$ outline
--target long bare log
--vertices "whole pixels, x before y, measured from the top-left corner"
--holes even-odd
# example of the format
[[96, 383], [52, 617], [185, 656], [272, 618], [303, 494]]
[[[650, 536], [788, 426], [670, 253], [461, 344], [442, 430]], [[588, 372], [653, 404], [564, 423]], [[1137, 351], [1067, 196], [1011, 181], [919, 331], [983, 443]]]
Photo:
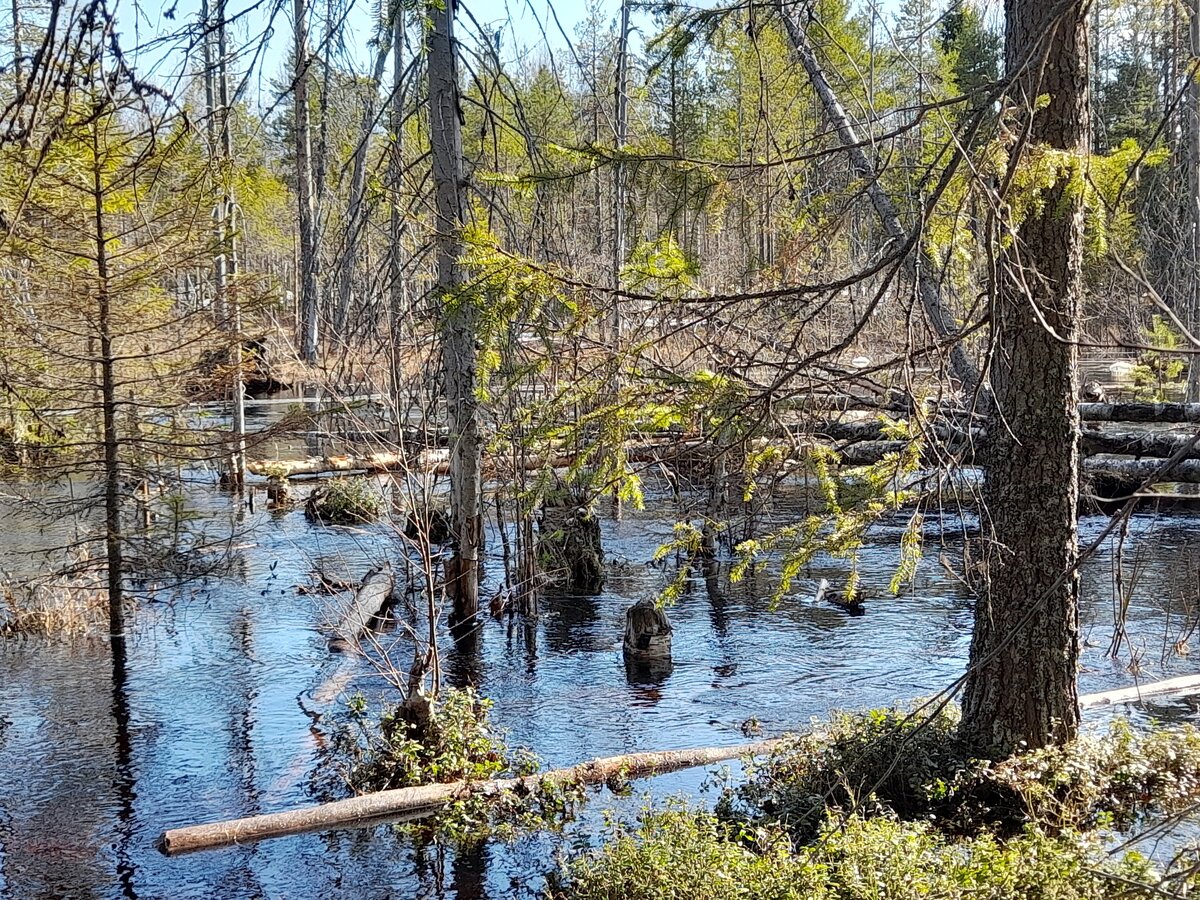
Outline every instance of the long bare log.
[[1108, 456], [1096, 456], [1084, 460], [1084, 470], [1089, 476], [1107, 478], [1123, 483], [1139, 484], [1154, 478], [1157, 483], [1177, 483], [1200, 484], [1200, 459], [1187, 459], [1175, 463], [1167, 473], [1159, 474], [1163, 466], [1163, 460], [1155, 459], [1132, 460]]
[[1083, 421], [1102, 422], [1181, 423], [1200, 423], [1200, 403], [1112, 402], [1114, 403], [1079, 403], [1080, 416]]
[[1182, 458], [1188, 460], [1200, 459], [1200, 448], [1194, 446], [1193, 435], [1159, 431], [1120, 432], [1084, 430], [1081, 435], [1081, 452], [1087, 456], [1106, 454], [1164, 459], [1174, 458], [1177, 453], [1183, 453]]
[[388, 790], [294, 810], [163, 831], [158, 841], [159, 850], [169, 855], [238, 844], [311, 831], [357, 826], [385, 818], [392, 818], [438, 808], [452, 801], [475, 795], [491, 796], [510, 791], [528, 792], [556, 784], [600, 784], [616, 778], [636, 778], [768, 753], [780, 742], [776, 739], [726, 747], [710, 747], [671, 751], [654, 751], [599, 758], [573, 766], [524, 777], [487, 781], [462, 781]]
[[357, 648], [360, 639], [369, 630], [372, 620], [381, 615], [388, 606], [394, 587], [394, 577], [390, 564], [385, 563], [367, 573], [349, 605], [343, 613], [328, 643], [329, 650], [333, 652], [349, 652]]
[[1200, 676], [1184, 676], [1139, 686], [1088, 694], [1080, 697], [1080, 708], [1087, 708], [1126, 703], [1135, 703], [1146, 699], [1170, 696], [1187, 696], [1200, 694]]

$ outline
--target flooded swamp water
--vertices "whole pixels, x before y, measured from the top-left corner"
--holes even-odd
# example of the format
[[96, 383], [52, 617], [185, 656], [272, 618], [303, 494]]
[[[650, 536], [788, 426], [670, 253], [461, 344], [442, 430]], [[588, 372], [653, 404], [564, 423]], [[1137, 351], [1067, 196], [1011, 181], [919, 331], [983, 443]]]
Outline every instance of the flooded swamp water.
[[[251, 513], [211, 486], [193, 485], [188, 490], [189, 527], [224, 537], [235, 522], [235, 571], [144, 594], [131, 627], [125, 680], [114, 685], [107, 641], [10, 640], [0, 648], [0, 894], [13, 898], [431, 897], [492, 898], [535, 896], [558, 851], [591, 841], [607, 808], [635, 811], [641, 800], [600, 795], [563, 835], [533, 835], [511, 844], [485, 843], [467, 850], [415, 845], [388, 826], [305, 835], [175, 858], [161, 856], [154, 843], [163, 828], [290, 808], [310, 802], [319, 738], [301, 703], [333, 666], [325, 642], [331, 599], [296, 591], [318, 567], [359, 577], [372, 562], [402, 553], [391, 525], [344, 528], [310, 524], [300, 511]], [[939, 563], [961, 560], [961, 521], [928, 519], [926, 555], [914, 585], [896, 598], [887, 594], [903, 521], [879, 526], [859, 561], [868, 612], [854, 617], [811, 598], [820, 579], [844, 580], [846, 563], [816, 565], [775, 610], [769, 576], [740, 582], [696, 576], [670, 615], [675, 629], [674, 664], [667, 672], [626, 668], [620, 649], [624, 610], [661, 589], [672, 573], [650, 563], [685, 510], [667, 493], [651, 493], [644, 509], [602, 522], [608, 568], [605, 589], [596, 597], [545, 595], [537, 622], [486, 619], [474, 652], [442, 648], [447, 682], [472, 686], [494, 701], [493, 720], [550, 767], [615, 753], [742, 742], [744, 720], [756, 717], [766, 735], [799, 728], [834, 709], [870, 708], [935, 693], [965, 669], [972, 617], [971, 600]], [[1129, 646], [1112, 660], [1114, 548], [1109, 542], [1083, 569], [1084, 692], [1133, 685], [1130, 656], [1138, 657], [1142, 681], [1192, 673], [1198, 568], [1200, 564], [1200, 516], [1139, 514], [1132, 521], [1125, 564], [1138, 570], [1128, 616]], [[0, 566], [12, 572], [39, 570], [37, 548], [59, 546], [69, 534], [11, 502], [5, 510]], [[636, 790], [696, 795], [710, 774], [692, 771], [637, 783]], [[1189, 701], [1175, 700], [1127, 711], [1135, 717], [1200, 722]], [[371, 694], [387, 687], [363, 659], [354, 686]], [[494, 533], [489, 541], [490, 593], [502, 569]], [[1108, 520], [1097, 516], [1080, 521], [1085, 543], [1098, 535]], [[782, 497], [771, 515], [782, 523], [794, 511]]]

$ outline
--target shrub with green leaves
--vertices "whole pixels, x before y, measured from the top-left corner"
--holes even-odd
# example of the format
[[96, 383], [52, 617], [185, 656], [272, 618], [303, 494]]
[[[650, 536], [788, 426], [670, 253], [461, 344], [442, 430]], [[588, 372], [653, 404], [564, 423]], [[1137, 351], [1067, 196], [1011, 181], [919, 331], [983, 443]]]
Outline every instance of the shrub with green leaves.
[[[531, 775], [539, 769], [538, 759], [527, 751], [510, 749], [490, 720], [491, 703], [469, 688], [443, 691], [429, 709], [428, 718], [415, 725], [403, 705], [389, 706], [374, 714], [361, 693], [350, 699], [347, 716], [334, 733], [328, 759], [336, 783], [361, 793], [428, 784], [491, 780], [501, 777]], [[583, 788], [576, 783], [547, 782], [528, 792], [504, 792], [494, 796], [472, 794], [447, 804], [437, 815], [412, 827], [427, 835], [434, 832], [447, 839], [470, 842], [485, 836], [510, 837], [525, 829], [557, 828], [570, 819], [583, 797]]]
[[479, 697], [471, 689], [444, 691], [430, 707], [428, 719], [419, 729], [412, 724], [402, 705], [388, 706], [374, 715], [362, 694], [352, 697], [349, 704], [349, 716], [336, 733], [334, 742], [335, 756], [351, 789], [360, 793], [432, 783], [489, 779], [520, 767], [520, 761], [509, 757], [507, 746], [490, 721], [491, 701]]
[[1085, 735], [1067, 745], [1020, 754], [997, 763], [973, 759], [957, 738], [958, 710], [949, 706], [932, 713], [895, 709], [852, 714], [838, 713], [806, 734], [790, 738], [762, 764], [751, 768], [747, 782], [722, 798], [717, 809], [727, 820], [779, 825], [801, 844], [813, 839], [829, 811], [850, 815], [880, 815], [906, 820], [934, 821], [954, 833], [975, 833], [985, 829], [1013, 833], [1030, 824], [1052, 833], [1132, 826], [1153, 816], [1174, 814], [1200, 799], [1200, 732], [1190, 726], [1135, 731], [1127, 722], [1116, 720], [1104, 734]]
[[1031, 828], [1006, 841], [988, 833], [956, 840], [927, 823], [904, 823], [885, 817], [823, 820], [812, 843], [793, 852], [785, 834], [768, 825], [749, 831], [729, 826], [710, 813], [678, 807], [645, 813], [636, 828], [619, 826], [604, 846], [570, 860], [559, 873], [551, 895], [574, 900], [819, 900], [1063, 900], [1095, 900], [1160, 896], [1164, 877], [1137, 852], [1110, 859], [1100, 839], [1076, 833], [1051, 834]]
[[953, 785], [967, 768], [967, 756], [955, 736], [959, 718], [956, 707], [948, 706], [927, 716], [900, 708], [859, 713], [834, 713], [828, 722], [815, 725], [809, 733], [789, 737], [766, 761], [749, 769], [747, 783], [723, 797], [718, 807], [724, 817], [779, 824], [801, 843], [812, 839], [831, 808], [848, 814], [855, 810], [909, 818], [924, 818], [953, 800]]

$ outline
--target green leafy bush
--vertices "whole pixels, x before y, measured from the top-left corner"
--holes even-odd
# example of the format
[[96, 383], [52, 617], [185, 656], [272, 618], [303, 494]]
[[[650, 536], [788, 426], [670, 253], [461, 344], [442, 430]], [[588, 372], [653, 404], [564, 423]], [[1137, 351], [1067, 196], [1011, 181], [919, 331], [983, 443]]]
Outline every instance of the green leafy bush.
[[1129, 827], [1152, 816], [1177, 813], [1200, 798], [1200, 732], [1190, 726], [1135, 731], [1126, 721], [1115, 721], [1104, 734], [1083, 736], [1070, 744], [1021, 754], [998, 763], [974, 760], [956, 737], [959, 714], [952, 706], [932, 713], [917, 713], [899, 708], [852, 714], [838, 713], [808, 734], [790, 738], [762, 764], [751, 768], [747, 782], [722, 798], [717, 809], [726, 820], [780, 825], [799, 843], [811, 842], [830, 811], [849, 815], [885, 816], [905, 820], [935, 821], [945, 831], [966, 834], [987, 830], [1015, 833], [1031, 823], [1051, 833], [1089, 830], [1107, 826]]
[[1072, 833], [1053, 835], [1031, 828], [1006, 841], [988, 833], [967, 839], [954, 839], [927, 823], [902, 823], [890, 818], [853, 816], [844, 821], [826, 820], [817, 831], [817, 840], [793, 853], [785, 834], [768, 826], [749, 832], [732, 827], [706, 812], [677, 807], [645, 814], [637, 828], [619, 827], [603, 846], [569, 861], [558, 875], [552, 895], [573, 900], [793, 900], [1037, 900], [1091, 900], [1159, 896], [1163, 877], [1137, 852], [1111, 860], [1098, 838]]
[[[443, 691], [418, 723], [404, 705], [390, 706], [374, 716], [361, 693], [351, 698], [346, 719], [334, 733], [329, 756], [334, 783], [361, 793], [436, 783], [492, 780], [503, 776], [516, 777], [534, 774], [539, 768], [538, 759], [526, 751], [510, 749], [490, 720], [491, 703], [469, 689]], [[474, 842], [488, 836], [509, 838], [527, 829], [557, 828], [570, 819], [583, 799], [583, 788], [575, 783], [545, 782], [528, 791], [509, 791], [490, 796], [471, 794], [445, 805], [436, 816], [409, 827], [422, 837], [437, 836], [461, 842]]]
[[428, 719], [417, 727], [402, 705], [390, 706], [374, 717], [361, 694], [351, 698], [348, 718], [335, 734], [334, 747], [346, 781], [355, 792], [362, 793], [432, 783], [490, 779], [520, 767], [520, 760], [510, 760], [505, 743], [490, 722], [491, 701], [478, 697], [471, 689], [445, 691], [429, 709]]
[[932, 714], [917, 714], [900, 708], [859, 713], [835, 713], [828, 722], [816, 725], [808, 734], [790, 736], [763, 764], [749, 768], [747, 783], [723, 797], [718, 807], [724, 817], [776, 822], [802, 843], [814, 838], [829, 809], [849, 811], [856, 809], [908, 818], [928, 817], [934, 810], [952, 802], [953, 784], [967, 768], [967, 756], [955, 737], [959, 716], [956, 708], [948, 706]]

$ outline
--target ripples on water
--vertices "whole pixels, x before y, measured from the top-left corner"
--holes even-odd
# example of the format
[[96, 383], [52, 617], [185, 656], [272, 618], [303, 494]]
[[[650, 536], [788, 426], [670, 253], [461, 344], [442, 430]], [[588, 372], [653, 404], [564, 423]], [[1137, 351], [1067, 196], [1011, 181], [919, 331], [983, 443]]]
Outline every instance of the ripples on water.
[[[600, 798], [565, 837], [535, 835], [509, 846], [487, 844], [459, 853], [436, 847], [415, 848], [385, 827], [283, 838], [248, 847], [166, 859], [152, 845], [162, 828], [291, 807], [312, 800], [308, 793], [316, 738], [297, 698], [317, 684], [330, 663], [321, 629], [330, 601], [295, 592], [317, 562], [360, 575], [370, 560], [395, 549], [385, 527], [356, 530], [310, 526], [298, 512], [276, 519], [261, 512], [242, 523], [249, 536], [238, 578], [206, 579], [143, 603], [132, 632], [125, 689], [114, 692], [107, 642], [60, 645], [27, 641], [0, 647], [0, 894], [11, 897], [488, 897], [529, 896], [563, 844], [585, 842], [611, 798]], [[833, 709], [878, 706], [933, 692], [959, 676], [966, 661], [971, 623], [970, 602], [941, 570], [931, 545], [914, 588], [897, 599], [886, 596], [900, 525], [885, 527], [860, 561], [869, 612], [858, 618], [807, 600], [821, 576], [837, 584], [845, 569], [817, 566], [777, 611], [765, 600], [770, 584], [698, 578], [671, 616], [675, 629], [675, 664], [665, 672], [625, 667], [619, 645], [624, 608], [661, 588], [667, 575], [646, 564], [670, 533], [679, 508], [660, 497], [604, 527], [606, 552], [616, 563], [599, 597], [546, 597], [536, 627], [487, 620], [476, 657], [446, 651], [447, 681], [472, 684], [495, 701], [494, 720], [553, 766], [617, 752], [741, 742], [741, 722], [755, 716], [768, 734], [799, 727]], [[1196, 594], [1200, 518], [1136, 518], [1130, 539], [1145, 549], [1128, 626], [1148, 680], [1195, 670], [1170, 647], [1185, 628], [1180, 598]], [[1112, 630], [1112, 548], [1107, 546], [1084, 570], [1084, 692], [1133, 683], [1125, 664], [1105, 656]], [[35, 557], [13, 555], [61, 538], [8, 510], [5, 567], [31, 566]], [[214, 528], [230, 518], [230, 498], [196, 487], [189, 499]], [[706, 774], [688, 771], [654, 780], [655, 795], [698, 790]], [[1153, 708], [1158, 717], [1195, 720], [1193, 708], [1181, 700]], [[1083, 540], [1097, 536], [1106, 520], [1081, 522]], [[370, 689], [382, 684], [364, 671], [360, 685]]]

